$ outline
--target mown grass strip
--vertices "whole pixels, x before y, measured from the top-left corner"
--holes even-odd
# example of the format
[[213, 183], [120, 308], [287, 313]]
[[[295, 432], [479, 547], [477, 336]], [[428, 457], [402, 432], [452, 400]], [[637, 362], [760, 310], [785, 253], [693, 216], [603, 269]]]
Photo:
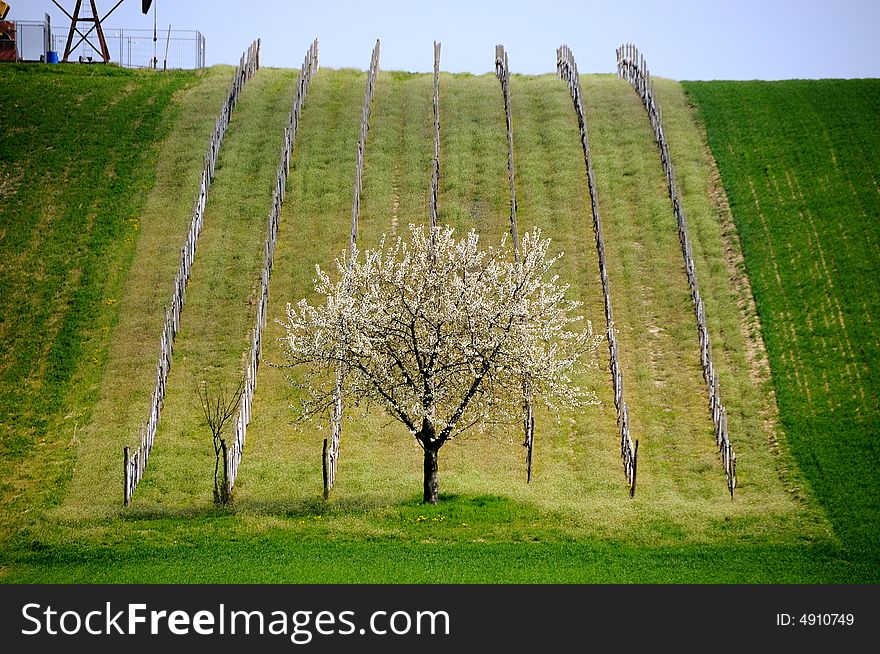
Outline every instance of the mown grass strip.
[[138, 505], [162, 504], [199, 506], [212, 501], [214, 454], [210, 432], [204, 424], [196, 393], [197, 384], [205, 380], [217, 383], [238, 384], [250, 344], [250, 334], [259, 297], [266, 231], [266, 217], [276, 180], [278, 157], [298, 71], [286, 69], [261, 69], [242, 92], [221, 153], [196, 259], [187, 293], [187, 306], [175, 344], [175, 372], [169, 379], [162, 424], [150, 468], [139, 489]]
[[[266, 530], [232, 516], [190, 516], [183, 530], [179, 520], [136, 520], [130, 525], [136, 536], [123, 542], [107, 537], [102, 541], [71, 542], [49, 547], [34, 541], [33, 548], [0, 558], [2, 583], [229, 583], [232, 570], [235, 583], [748, 583], [878, 583], [878, 568], [841, 556], [838, 549], [825, 543], [752, 543], [634, 544], [623, 541], [547, 539], [541, 531], [532, 529], [514, 540], [485, 539], [478, 525], [455, 526], [469, 536], [457, 535], [453, 541], [442, 538], [453, 516], [443, 521], [413, 513], [422, 510], [415, 499], [403, 518], [418, 525], [421, 541], [396, 537], [348, 538], [329, 533], [315, 516], [279, 518]], [[508, 517], [504, 504], [494, 506], [490, 498], [459, 498], [464, 503], [497, 523]]]

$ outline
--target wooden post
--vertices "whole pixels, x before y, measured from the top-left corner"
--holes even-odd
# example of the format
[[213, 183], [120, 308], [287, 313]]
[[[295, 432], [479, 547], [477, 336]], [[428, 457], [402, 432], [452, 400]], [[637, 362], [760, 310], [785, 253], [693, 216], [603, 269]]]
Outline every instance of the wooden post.
[[510, 229], [515, 261], [519, 262], [519, 243], [516, 212], [515, 171], [514, 158], [514, 150], [512, 128], [512, 119], [510, 103], [508, 57], [503, 45], [496, 45], [496, 75], [501, 83], [504, 103], [508, 145], [508, 164], [510, 199]]
[[734, 491], [736, 487], [737, 483], [736, 469], [737, 465], [737, 461], [736, 454], [731, 450], [731, 460], [730, 467], [731, 469], [729, 483], [729, 488], [731, 499], [735, 498], [734, 497]]
[[221, 439], [220, 442], [222, 462], [223, 477], [221, 485], [220, 498], [220, 503], [226, 505], [229, 501], [231, 490], [229, 483], [230, 473], [228, 450], [225, 439]]
[[434, 234], [437, 227], [438, 211], [439, 177], [440, 131], [439, 108], [439, 70], [441, 43], [434, 41], [434, 95], [433, 100], [434, 122], [434, 151], [432, 172], [430, 206], [430, 224], [432, 244], [433, 244]]
[[323, 498], [325, 501], [329, 499], [331, 489], [329, 479], [328, 438], [323, 439], [322, 456], [323, 488]]
[[131, 473], [130, 468], [130, 448], [126, 445], [124, 448], [124, 506], [129, 506], [131, 502], [131, 488], [130, 477]]
[[532, 473], [533, 457], [534, 435], [534, 417], [533, 400], [530, 386], [525, 379], [523, 384], [524, 392], [524, 425], [525, 439], [523, 444], [527, 449], [526, 461], [527, 469], [527, 483], [530, 483]]
[[639, 440], [637, 439], [635, 443], [632, 461], [632, 477], [630, 491], [630, 497], [633, 498], [635, 494], [636, 490], [637, 470], [638, 450], [639, 446]]

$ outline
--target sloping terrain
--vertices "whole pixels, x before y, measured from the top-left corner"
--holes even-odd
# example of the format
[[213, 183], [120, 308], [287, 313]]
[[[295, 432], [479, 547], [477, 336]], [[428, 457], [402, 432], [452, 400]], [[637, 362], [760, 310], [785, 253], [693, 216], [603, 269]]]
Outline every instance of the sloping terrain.
[[[202, 380], [238, 382], [255, 312], [254, 305], [266, 228], [267, 197], [271, 196], [282, 133], [296, 74], [288, 70], [261, 70], [242, 91], [218, 160], [181, 321], [157, 441], [142, 488], [138, 487], [138, 498], [167, 502], [181, 495], [186, 498], [203, 489], [204, 477], [193, 472], [206, 470], [210, 483], [214, 457], [210, 432], [202, 431], [196, 385]], [[113, 512], [119, 508], [118, 465], [119, 446], [132, 442], [146, 413], [163, 317], [162, 306], [168, 300], [177, 263], [177, 248], [181, 246], [187, 225], [175, 230], [161, 219], [143, 227], [142, 243], [130, 277], [126, 304], [117, 329], [116, 344], [95, 414], [113, 416], [112, 420], [95, 420], [87, 427], [69, 498], [62, 512], [69, 516]], [[166, 261], [155, 258], [157, 248], [175, 255]], [[182, 215], [188, 218], [190, 198]], [[131, 401], [142, 391], [141, 401]]]
[[[261, 69], [243, 93], [220, 157], [178, 338], [160, 430], [146, 474], [129, 510], [121, 508], [121, 450], [147, 406], [161, 315], [197, 183], [172, 165], [174, 148], [205, 142], [225, 80], [215, 72], [199, 81], [206, 93], [177, 97], [178, 116], [158, 157], [156, 182], [146, 199], [116, 298], [118, 321], [108, 329], [108, 353], [82, 405], [88, 410], [62, 460], [75, 466], [62, 504], [16, 539], [3, 567], [9, 580], [137, 580], [142, 578], [196, 581], [743, 581], [866, 580], [865, 570], [842, 558], [834, 535], [800, 474], [777, 427], [775, 402], [759, 358], [760, 341], [736, 267], [738, 244], [718, 194], [713, 162], [679, 84], [662, 80], [659, 89], [685, 201], [734, 443], [740, 458], [739, 487], [733, 502], [727, 494], [700, 372], [696, 327], [660, 162], [644, 110], [628, 83], [604, 75], [582, 77], [633, 435], [640, 440], [638, 493], [629, 499], [620, 460], [605, 349], [580, 381], [598, 392], [602, 405], [559, 416], [538, 412], [535, 475], [526, 485], [523, 448], [516, 430], [455, 440], [441, 450], [441, 505], [420, 505], [421, 453], [411, 436], [382, 414], [349, 412], [344, 428], [338, 476], [331, 502], [321, 503], [321, 442], [328, 428], [292, 426], [290, 404], [296, 400], [278, 341], [286, 303], [312, 296], [315, 264], [329, 270], [348, 242], [357, 138], [366, 73], [349, 70], [321, 70], [310, 85], [294, 150], [272, 275], [269, 314], [251, 424], [231, 510], [212, 504], [213, 451], [194, 396], [195, 383], [204, 375], [236, 379], [247, 344], [274, 174], [296, 73]], [[604, 322], [585, 171], [571, 100], [563, 82], [549, 75], [511, 78], [520, 231], [537, 224], [564, 255], [558, 271], [600, 332]], [[440, 220], [496, 243], [508, 229], [508, 184], [504, 113], [500, 87], [494, 76], [441, 75]], [[427, 76], [382, 71], [376, 83], [366, 154], [359, 241], [364, 248], [427, 219], [432, 145], [431, 78]]]
[[[468, 436], [441, 451], [441, 490], [450, 497], [502, 496], [525, 512], [539, 511], [543, 525], [570, 536], [622, 537], [641, 542], [712, 541], [721, 533], [760, 539], [767, 533], [820, 537], [820, 522], [786, 491], [778, 457], [771, 450], [761, 421], [750, 417], [761, 393], [750, 384], [748, 366], [728, 366], [725, 372], [748, 404], [731, 420], [743, 458], [740, 491], [734, 503], [727, 499], [700, 377], [695, 333], [674, 227], [649, 131], [633, 93], [615, 79], [586, 77], [585, 81], [602, 211], [605, 217], [610, 279], [621, 332], [621, 352], [628, 377], [633, 430], [643, 442], [637, 500], [628, 499], [620, 467], [604, 351], [595, 358], [598, 369], [581, 380], [599, 393], [603, 405], [574, 415], [539, 414], [535, 480], [524, 484], [523, 453], [516, 432]], [[251, 267], [230, 272], [228, 260], [201, 251], [189, 296], [200, 308], [185, 314], [177, 367], [153, 460], [131, 513], [175, 515], [210, 510], [213, 454], [192, 393], [196, 377], [207, 366], [240, 367], [240, 351], [222, 345], [246, 339], [248, 284], [256, 283], [262, 203], [269, 204], [273, 148], [262, 141], [267, 184], [261, 187], [218, 173], [218, 187], [232, 189], [213, 205], [242, 234], [246, 229], [234, 209], [245, 189], [252, 189], [253, 235], [234, 249], [224, 240], [223, 251], [251, 258]], [[310, 295], [315, 264], [327, 268], [345, 248], [349, 229], [355, 141], [365, 76], [357, 72], [324, 70], [316, 78], [308, 96], [283, 213], [271, 289], [270, 316], [283, 319], [285, 304]], [[585, 176], [574, 117], [565, 87], [552, 77], [514, 79], [512, 103], [521, 225], [540, 225], [565, 254], [559, 269], [590, 318], [602, 318]], [[444, 76], [441, 86], [441, 220], [463, 230], [475, 227], [492, 243], [507, 231], [508, 199], [503, 112], [497, 80], [489, 76]], [[426, 217], [431, 145], [430, 77], [382, 72], [377, 82], [366, 160], [359, 243], [366, 248]], [[320, 491], [322, 424], [293, 428], [289, 405], [296, 400], [284, 367], [262, 366], [247, 447], [236, 489], [236, 510], [260, 515], [278, 512], [312, 515]], [[419, 449], [412, 439], [385, 415], [351, 412], [345, 430], [338, 479], [327, 525], [330, 532], [396, 534], [399, 506], [412, 501], [420, 485]], [[744, 347], [726, 269], [715, 265], [706, 279], [729, 335], [719, 352], [734, 361]], [[501, 538], [518, 538], [522, 527], [516, 520], [513, 525], [483, 525], [438, 536], [455, 540], [481, 534], [484, 526]], [[269, 364], [284, 364], [280, 324], [268, 324], [263, 355]], [[230, 138], [246, 129], [248, 104], [267, 95], [258, 85], [245, 97]], [[107, 449], [101, 486], [112, 490], [117, 470], [113, 454]], [[220, 280], [233, 276], [243, 289], [229, 295]], [[281, 99], [268, 108], [279, 121], [287, 111]], [[98, 478], [83, 468], [83, 490], [95, 486]], [[724, 249], [717, 221], [709, 247]], [[99, 502], [111, 511], [119, 505], [112, 491]], [[97, 502], [94, 493], [82, 492], [86, 507]], [[221, 156], [237, 157], [234, 142]], [[237, 325], [228, 316], [232, 310], [243, 314]], [[700, 218], [712, 228], [712, 214]]]
[[[137, 247], [139, 231], [151, 211], [150, 194], [160, 202], [171, 203], [178, 187], [190, 194], [196, 177], [188, 180], [186, 154], [193, 155], [192, 166], [198, 166], [202, 151], [188, 151], [187, 131], [213, 123], [206, 115], [220, 102], [210, 94], [218, 79], [217, 70], [205, 73], [173, 72], [163, 76], [102, 67], [3, 65], [0, 69], [0, 286], [0, 489], [2, 516], [1, 540], [38, 503], [57, 502], [70, 468], [69, 448], [76, 444], [81, 429], [93, 419], [91, 409], [107, 358], [121, 303], [126, 302], [125, 283]], [[163, 178], [164, 168], [155, 168], [161, 145], [162, 162], [176, 169]], [[197, 99], [187, 94], [197, 82], [200, 94]], [[209, 130], [199, 134], [202, 149]]]
[[880, 453], [876, 441], [880, 428], [880, 345], [877, 324], [880, 308], [880, 80], [821, 80], [817, 81], [688, 83], [684, 86], [705, 124], [735, 219], [766, 340], [782, 424], [798, 462], [827, 509], [838, 534], [852, 551], [876, 559], [880, 550]]

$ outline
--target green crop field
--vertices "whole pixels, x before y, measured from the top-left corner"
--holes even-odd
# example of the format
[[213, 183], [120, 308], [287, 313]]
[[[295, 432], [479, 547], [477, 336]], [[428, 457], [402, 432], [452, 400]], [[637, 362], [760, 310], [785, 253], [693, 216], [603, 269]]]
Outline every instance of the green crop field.
[[[822, 582], [878, 580], [873, 561], [848, 548], [820, 485], [803, 477], [779, 421], [772, 389], [783, 394], [762, 363], [761, 341], [739, 252], [703, 133], [680, 84], [661, 80], [658, 89], [688, 213], [696, 261], [740, 469], [737, 496], [728, 498], [700, 371], [696, 327], [664, 175], [644, 110], [629, 84], [606, 75], [582, 77], [606, 244], [608, 268], [634, 436], [640, 439], [639, 488], [630, 500], [620, 460], [606, 350], [578, 381], [597, 391], [601, 404], [573, 414], [537, 416], [535, 478], [526, 485], [523, 449], [516, 431], [466, 436], [440, 450], [440, 505], [420, 505], [421, 453], [411, 436], [379, 412], [347, 416], [334, 495], [321, 501], [321, 425], [292, 426], [290, 405], [295, 399], [278, 341], [286, 303], [313, 296], [314, 265], [329, 268], [348, 242], [357, 138], [366, 73], [322, 69], [311, 83], [295, 144], [275, 256], [262, 364], [233, 506], [219, 509], [212, 502], [213, 451], [209, 432], [200, 424], [194, 386], [204, 377], [235, 379], [248, 343], [273, 181], [296, 73], [263, 68], [244, 89], [223, 144], [181, 322], [160, 428], [144, 479], [128, 509], [122, 508], [122, 451], [146, 414], [162, 318], [196, 190], [200, 161], [231, 71], [227, 68], [177, 78], [108, 72], [151, 89], [176, 79], [149, 138], [134, 131], [140, 122], [104, 111], [98, 117], [145, 144], [137, 154], [152, 157], [141, 181], [114, 188], [132, 226], [111, 244], [119, 259], [83, 248], [117, 272], [112, 290], [102, 290], [86, 307], [103, 340], [98, 356], [86, 344], [71, 354], [68, 391], [41, 414], [45, 421], [38, 436], [16, 412], [4, 422], [0, 580], [8, 582]], [[558, 271], [599, 331], [605, 328], [584, 166], [572, 102], [563, 83], [549, 75], [511, 78], [520, 231], [537, 224], [564, 255]], [[462, 231], [475, 228], [492, 244], [507, 230], [509, 198], [503, 100], [494, 76], [441, 75], [440, 219]], [[376, 83], [366, 154], [359, 240], [365, 247], [427, 219], [432, 146], [431, 76], [381, 71]], [[49, 99], [33, 90], [53, 73], [43, 66], [9, 81], [33, 103], [78, 102], [78, 77], [70, 74]], [[48, 167], [7, 146], [2, 152], [4, 193], [16, 170]], [[12, 342], [26, 345], [34, 322], [4, 301], [4, 329], [17, 329]], [[40, 260], [34, 242], [17, 263], [3, 262], [3, 288], [18, 286], [25, 267]], [[60, 139], [44, 118], [1, 128], [26, 130], [47, 149]], [[15, 221], [7, 200], [0, 209], [2, 239]], [[54, 205], [38, 198], [25, 213], [55, 214]], [[64, 137], [76, 144], [80, 127], [66, 122]], [[63, 260], [52, 265], [69, 276], [77, 265]], [[62, 312], [42, 303], [52, 321]], [[18, 383], [3, 376], [4, 394]]]
[[880, 80], [822, 80], [818, 81], [686, 83], [685, 88], [705, 124], [735, 218], [768, 349], [782, 425], [801, 468], [826, 508], [836, 531], [848, 549], [876, 561], [880, 550], [880, 451], [876, 442], [880, 429], [880, 342], [877, 324], [880, 301]]

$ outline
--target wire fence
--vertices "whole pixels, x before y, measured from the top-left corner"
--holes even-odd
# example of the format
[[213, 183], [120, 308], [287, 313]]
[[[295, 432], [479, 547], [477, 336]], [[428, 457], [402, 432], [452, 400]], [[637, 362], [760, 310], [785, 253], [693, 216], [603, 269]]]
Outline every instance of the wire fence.
[[[512, 115], [510, 100], [510, 76], [507, 52], [502, 44], [497, 44], [495, 52], [495, 63], [496, 77], [500, 80], [504, 102], [508, 148], [508, 164], [510, 195], [510, 229], [513, 246], [515, 261], [519, 261], [519, 242], [516, 212], [517, 208], [515, 186], [514, 146], [513, 140]], [[522, 399], [524, 439], [523, 446], [527, 448], [526, 460], [527, 482], [530, 482], [532, 474], [534, 435], [534, 400], [531, 383], [528, 377], [524, 376], [522, 383], [523, 395]]]
[[439, 181], [440, 140], [439, 87], [439, 71], [441, 48], [441, 43], [435, 41], [433, 45], [434, 69], [433, 84], [434, 88], [433, 99], [433, 113], [434, 121], [432, 175], [430, 193], [430, 228], [432, 233], [437, 226], [438, 216]]
[[[103, 29], [111, 62], [129, 68], [199, 69], [205, 67], [205, 57], [206, 43], [204, 35], [194, 30], [158, 30], [155, 35], [152, 29]], [[103, 61], [100, 53], [84, 40], [69, 53], [68, 61]], [[52, 28], [52, 48], [63, 57], [68, 37], [68, 28]], [[88, 38], [97, 44], [97, 34], [93, 31]], [[75, 33], [72, 45], [76, 44], [81, 38]]]
[[720, 451], [726, 475], [729, 494], [733, 497], [737, 482], [736, 473], [737, 459], [729, 438], [727, 422], [727, 412], [721, 400], [719, 383], [713, 360], [711, 342], [707, 325], [705, 307], [699, 291], [688, 231], [682, 196], [676, 181], [675, 170], [669, 151], [666, 133], [663, 126], [662, 115], [656, 96], [653, 83], [644, 57], [633, 44], [624, 44], [616, 50], [618, 76], [631, 84], [640, 97], [648, 114], [658, 147], [667, 182], [668, 192], [673, 206], [697, 323], [700, 346], [700, 353], [704, 379], [708, 385], [709, 405], [715, 430], [716, 443]]
[[266, 321], [269, 297], [269, 285], [287, 178], [304, 100], [312, 77], [318, 71], [318, 41], [316, 38], [309, 48], [303, 62], [292, 105], [284, 131], [284, 137], [271, 207], [268, 218], [267, 235], [264, 247], [264, 262], [261, 274], [261, 287], [254, 328], [251, 333], [251, 343], [245, 371], [244, 389], [234, 425], [233, 445], [225, 451], [224, 469], [227, 497], [231, 497], [232, 490], [241, 463], [256, 385], [257, 374], [262, 356], [262, 334]]
[[49, 21], [11, 21], [13, 26], [12, 35], [12, 41], [7, 39], [10, 35], [7, 31], [7, 37], [0, 41], [4, 51], [0, 53], [0, 60], [12, 61], [17, 60], [35, 62], [39, 61], [46, 62], [48, 51], [52, 49], [52, 39]]
[[625, 474], [630, 487], [630, 495], [635, 496], [638, 453], [638, 439], [634, 443], [631, 437], [627, 405], [624, 395], [623, 375], [619, 360], [619, 352], [614, 325], [610, 290], [605, 260], [605, 251], [604, 240], [598, 207], [598, 200], [590, 154], [586, 120], [583, 107], [579, 76], [576, 63], [570, 48], [566, 44], [557, 48], [557, 69], [559, 76], [567, 85], [570, 91], [577, 116], [587, 174], [591, 202], [594, 231], [604, 298], [605, 312], [615, 406], [617, 411], [617, 420], [620, 437], [620, 444]]
[[[356, 163], [348, 264], [350, 269], [353, 263], [357, 240], [359, 211], [362, 186], [364, 157], [374, 88], [379, 66], [380, 52], [380, 42], [377, 38], [372, 54], [366, 85]], [[337, 369], [333, 405], [331, 415], [331, 436], [329, 442], [324, 441], [322, 456], [324, 483], [324, 498], [328, 498], [335, 481], [341, 435], [343, 411], [343, 383], [345, 372], [345, 365], [340, 363]]]
[[207, 200], [221, 146], [233, 111], [243, 87], [259, 68], [259, 40], [256, 40], [242, 57], [233, 77], [229, 91], [221, 107], [205, 158], [199, 187], [185, 243], [180, 252], [179, 268], [174, 281], [174, 289], [169, 308], [166, 304], [164, 323], [160, 341], [160, 350], [155, 376], [155, 385], [146, 422], [140, 427], [138, 445], [132, 454], [128, 445], [124, 449], [124, 503], [127, 507], [131, 502], [133, 494], [144, 474], [149, 456], [153, 447], [165, 398], [167, 379], [172, 361], [174, 339], [178, 331], [187, 286], [195, 256], [197, 243], [202, 228]]

